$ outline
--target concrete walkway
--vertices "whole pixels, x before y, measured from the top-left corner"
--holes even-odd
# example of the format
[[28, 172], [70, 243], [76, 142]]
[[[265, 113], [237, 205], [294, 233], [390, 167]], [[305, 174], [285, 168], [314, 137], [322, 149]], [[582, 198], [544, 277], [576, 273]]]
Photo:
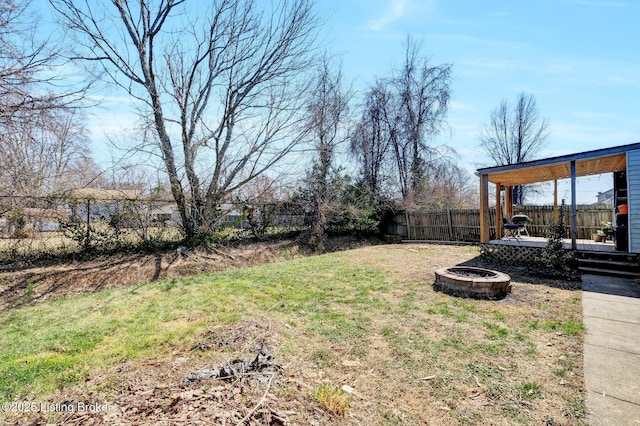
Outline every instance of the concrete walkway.
[[584, 347], [584, 371], [587, 394], [587, 408], [589, 412], [589, 424], [595, 426], [624, 425], [640, 426], [640, 285], [632, 280], [592, 275], [583, 275], [583, 308], [584, 324], [587, 330]]

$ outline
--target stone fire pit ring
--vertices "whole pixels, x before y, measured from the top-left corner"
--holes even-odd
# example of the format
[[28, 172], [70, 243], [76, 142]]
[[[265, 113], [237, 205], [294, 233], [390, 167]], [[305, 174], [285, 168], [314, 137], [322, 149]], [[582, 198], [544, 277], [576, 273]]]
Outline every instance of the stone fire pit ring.
[[442, 268], [435, 271], [435, 278], [434, 289], [456, 296], [491, 299], [495, 299], [504, 298], [511, 290], [510, 276], [501, 272], [487, 269], [463, 266], [456, 266], [454, 267]]

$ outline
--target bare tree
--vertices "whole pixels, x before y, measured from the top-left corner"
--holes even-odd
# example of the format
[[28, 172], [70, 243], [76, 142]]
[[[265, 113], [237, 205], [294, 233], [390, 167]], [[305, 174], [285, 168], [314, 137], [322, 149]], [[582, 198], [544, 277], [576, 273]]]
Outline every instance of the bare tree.
[[315, 157], [313, 163], [311, 173], [307, 179], [311, 199], [313, 244], [322, 249], [327, 228], [330, 217], [337, 204], [337, 197], [342, 186], [342, 180], [335, 167], [336, 153], [337, 147], [347, 139], [345, 127], [349, 106], [349, 95], [344, 86], [341, 68], [334, 68], [329, 57], [325, 55], [317, 69], [315, 82], [310, 93], [307, 109], [309, 134], [312, 139]]
[[392, 81], [398, 96], [398, 115], [401, 126], [401, 134], [395, 135], [392, 141], [397, 163], [398, 177], [402, 194], [405, 198], [411, 192], [416, 192], [423, 183], [426, 176], [427, 157], [434, 149], [429, 143], [429, 139], [434, 137], [441, 131], [445, 120], [451, 94], [450, 87], [451, 65], [447, 64], [432, 66], [427, 58], [421, 57], [421, 46], [409, 36], [406, 43], [405, 60], [401, 71], [394, 77]]
[[32, 11], [30, 0], [3, 0], [0, 4], [0, 120], [5, 126], [13, 121], [29, 119], [29, 115], [23, 112], [70, 107], [82, 99], [88, 85], [72, 89], [61, 90], [59, 82], [65, 77], [62, 69], [66, 64], [61, 45], [54, 45], [50, 39], [40, 40], [36, 37], [39, 19]]
[[282, 183], [280, 179], [275, 179], [263, 174], [250, 182], [249, 182], [233, 194], [234, 203], [235, 202], [243, 204], [253, 204], [258, 205], [276, 203], [284, 199]]
[[58, 195], [74, 187], [85, 185], [100, 174], [91, 157], [87, 130], [82, 124], [81, 111], [60, 107], [49, 109], [25, 109], [14, 111], [12, 120], [0, 123], [0, 156], [3, 160], [0, 164], [0, 185], [2, 193], [7, 195], [36, 197]]
[[430, 168], [438, 168], [443, 157], [440, 152], [441, 148], [433, 145], [432, 141], [443, 129], [449, 104], [451, 65], [431, 65], [429, 60], [421, 56], [421, 46], [409, 36], [407, 40], [403, 67], [388, 79], [379, 79], [366, 95], [362, 115], [351, 136], [351, 151], [360, 164], [362, 181], [367, 185], [375, 196], [379, 198], [384, 184], [394, 178], [397, 185], [397, 191], [388, 190], [387, 196], [395, 196], [395, 192], [406, 201], [424, 197], [419, 193], [429, 184]]
[[265, 4], [250, 0], [216, 0], [209, 2], [194, 2], [183, 0], [114, 0], [107, 2], [79, 2], [71, 0], [49, 0], [77, 39], [77, 56], [92, 63], [99, 62], [107, 76], [132, 97], [155, 136], [155, 151], [162, 159], [183, 224], [187, 239], [195, 241], [212, 229], [217, 219], [217, 206], [231, 193], [272, 167], [291, 151], [302, 138], [299, 124], [304, 81], [301, 77], [311, 64], [311, 57], [318, 21], [313, 13], [311, 0], [287, 0]]
[[389, 168], [389, 157], [391, 141], [398, 132], [398, 120], [389, 119], [388, 115], [391, 109], [392, 95], [382, 81], [378, 81], [365, 95], [364, 107], [360, 118], [350, 136], [350, 149], [351, 153], [359, 164], [361, 180], [373, 196], [379, 199], [383, 197], [384, 186], [389, 180], [391, 172]]
[[95, 165], [91, 159], [88, 146], [88, 134], [83, 124], [84, 118], [82, 112], [77, 109], [87, 86], [74, 90], [69, 84], [63, 87], [59, 84], [64, 76], [61, 70], [65, 62], [62, 56], [63, 49], [49, 39], [39, 40], [37, 31], [39, 20], [29, 0], [6, 0], [0, 3], [0, 158], [0, 190], [3, 195], [35, 197], [58, 194], [73, 185], [80, 185], [95, 176], [97, 172]]
[[[548, 122], [545, 118], [541, 118], [533, 95], [521, 93], [517, 96], [516, 105], [512, 107], [504, 99], [499, 106], [490, 113], [490, 122], [481, 130], [480, 137], [481, 146], [495, 166], [505, 165], [534, 160], [539, 152], [546, 146], [549, 134], [548, 129]], [[513, 189], [513, 201], [517, 204], [523, 204], [525, 199], [526, 187], [518, 186]]]
[[478, 204], [479, 197], [477, 188], [475, 182], [467, 171], [460, 167], [451, 159], [443, 159], [440, 161], [432, 163], [429, 169], [429, 178], [421, 189], [420, 193], [422, 196], [421, 204], [431, 206], [437, 208], [470, 208]]

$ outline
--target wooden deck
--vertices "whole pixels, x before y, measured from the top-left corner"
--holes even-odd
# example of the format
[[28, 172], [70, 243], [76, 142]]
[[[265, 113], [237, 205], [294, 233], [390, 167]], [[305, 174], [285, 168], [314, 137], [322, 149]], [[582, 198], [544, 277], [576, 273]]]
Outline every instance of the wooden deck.
[[[529, 247], [537, 247], [544, 248], [547, 244], [547, 239], [540, 237], [533, 237], [523, 236], [517, 239], [513, 238], [511, 239], [491, 240], [489, 244]], [[593, 240], [579, 239], [577, 241], [577, 249], [580, 251], [607, 252], [617, 252], [613, 241], [601, 242], [594, 242]], [[563, 242], [564, 248], [569, 249], [571, 248], [571, 240], [566, 238]]]

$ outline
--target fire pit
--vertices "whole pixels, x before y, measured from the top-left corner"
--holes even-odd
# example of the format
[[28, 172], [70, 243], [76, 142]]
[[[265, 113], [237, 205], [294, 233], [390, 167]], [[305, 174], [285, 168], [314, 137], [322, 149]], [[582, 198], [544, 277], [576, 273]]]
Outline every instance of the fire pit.
[[443, 292], [457, 296], [494, 299], [504, 297], [511, 291], [510, 276], [501, 272], [485, 269], [473, 267], [460, 266], [439, 269], [435, 271], [435, 279], [434, 288]]

